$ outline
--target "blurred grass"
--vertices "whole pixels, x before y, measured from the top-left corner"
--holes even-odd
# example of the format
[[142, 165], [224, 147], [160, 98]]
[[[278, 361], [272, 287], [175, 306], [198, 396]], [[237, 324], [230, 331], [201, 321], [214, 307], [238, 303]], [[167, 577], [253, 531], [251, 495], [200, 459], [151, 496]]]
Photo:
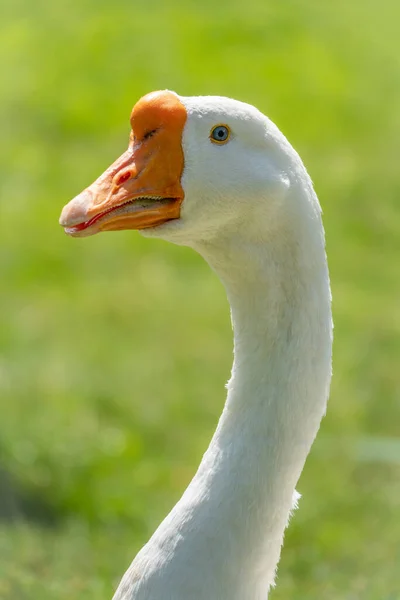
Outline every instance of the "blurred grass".
[[133, 556], [183, 491], [208, 443], [224, 400], [223, 382], [228, 378], [232, 351], [228, 308], [221, 285], [200, 258], [188, 250], [145, 239], [131, 232], [100, 236], [87, 240], [69, 240], [56, 223], [62, 205], [95, 178], [127, 145], [129, 112], [136, 99], [150, 90], [168, 87], [186, 95], [214, 93], [234, 96], [254, 104], [274, 119], [299, 151], [311, 173], [324, 208], [336, 324], [334, 376], [329, 410], [298, 486], [304, 497], [287, 533], [276, 590], [270, 598], [394, 600], [400, 598], [400, 466], [399, 435], [400, 399], [399, 352], [400, 348], [399, 269], [400, 42], [398, 36], [400, 5], [393, 0], [322, 3], [315, 0], [193, 2], [133, 2], [19, 0], [2, 5], [0, 48], [1, 73], [1, 247], [0, 464], [1, 468], [0, 597], [6, 600], [107, 599]]

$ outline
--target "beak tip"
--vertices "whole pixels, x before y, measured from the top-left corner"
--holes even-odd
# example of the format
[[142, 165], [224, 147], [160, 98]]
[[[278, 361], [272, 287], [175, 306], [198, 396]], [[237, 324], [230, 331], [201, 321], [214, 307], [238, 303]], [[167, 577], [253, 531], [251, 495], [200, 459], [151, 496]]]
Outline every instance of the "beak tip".
[[66, 220], [64, 214], [64, 212], [65, 208], [64, 208], [61, 213], [59, 220], [59, 225], [63, 227], [66, 227]]
[[92, 201], [92, 197], [88, 189], [86, 190], [74, 198], [67, 204], [63, 207], [59, 220], [59, 224], [64, 228], [76, 225], [83, 222], [87, 219], [87, 213]]

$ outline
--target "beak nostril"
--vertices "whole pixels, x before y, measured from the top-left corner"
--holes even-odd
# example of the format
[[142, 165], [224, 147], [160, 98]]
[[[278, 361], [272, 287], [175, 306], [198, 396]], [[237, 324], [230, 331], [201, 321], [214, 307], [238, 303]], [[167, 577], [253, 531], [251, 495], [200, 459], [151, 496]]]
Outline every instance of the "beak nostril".
[[132, 173], [131, 170], [127, 170], [117, 176], [115, 180], [115, 185], [120, 186], [132, 177]]

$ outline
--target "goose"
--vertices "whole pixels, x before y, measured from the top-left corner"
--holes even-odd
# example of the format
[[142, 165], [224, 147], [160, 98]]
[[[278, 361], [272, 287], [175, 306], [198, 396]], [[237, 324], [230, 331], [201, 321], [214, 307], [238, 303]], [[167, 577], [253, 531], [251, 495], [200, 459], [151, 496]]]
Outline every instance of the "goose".
[[166, 89], [143, 96], [132, 109], [129, 148], [91, 185], [62, 209], [60, 223], [71, 237], [85, 237], [104, 231], [135, 229], [148, 238], [157, 238], [195, 249], [222, 280], [230, 304], [234, 343], [234, 360], [224, 408], [212, 440], [195, 475], [184, 494], [133, 561], [120, 583], [113, 600], [265, 600], [274, 584], [286, 525], [300, 495], [294, 490], [326, 409], [330, 383], [332, 335], [331, 295], [320, 206], [308, 174], [298, 154], [277, 127], [255, 107], [233, 99], [215, 96], [184, 97]]

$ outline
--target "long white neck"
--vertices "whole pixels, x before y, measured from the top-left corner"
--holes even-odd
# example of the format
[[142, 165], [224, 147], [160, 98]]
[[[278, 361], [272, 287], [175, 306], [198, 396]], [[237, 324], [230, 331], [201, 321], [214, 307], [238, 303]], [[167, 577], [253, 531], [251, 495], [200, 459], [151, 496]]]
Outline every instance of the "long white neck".
[[[180, 600], [191, 598], [214, 600], [265, 600], [269, 588], [273, 583], [285, 529], [296, 494], [295, 487], [326, 407], [331, 368], [331, 323], [329, 282], [325, 256], [322, 224], [306, 244], [299, 243], [306, 232], [299, 223], [298, 228], [270, 241], [256, 243], [237, 238], [217, 244], [203, 244], [199, 250], [218, 274], [225, 285], [231, 306], [234, 335], [234, 361], [226, 404], [215, 434], [195, 476], [182, 498], [135, 560], [122, 585], [132, 578], [137, 569], [141, 572], [141, 587], [132, 598], [160, 599], [168, 589], [168, 597]], [[311, 218], [319, 220], [319, 213]]]

